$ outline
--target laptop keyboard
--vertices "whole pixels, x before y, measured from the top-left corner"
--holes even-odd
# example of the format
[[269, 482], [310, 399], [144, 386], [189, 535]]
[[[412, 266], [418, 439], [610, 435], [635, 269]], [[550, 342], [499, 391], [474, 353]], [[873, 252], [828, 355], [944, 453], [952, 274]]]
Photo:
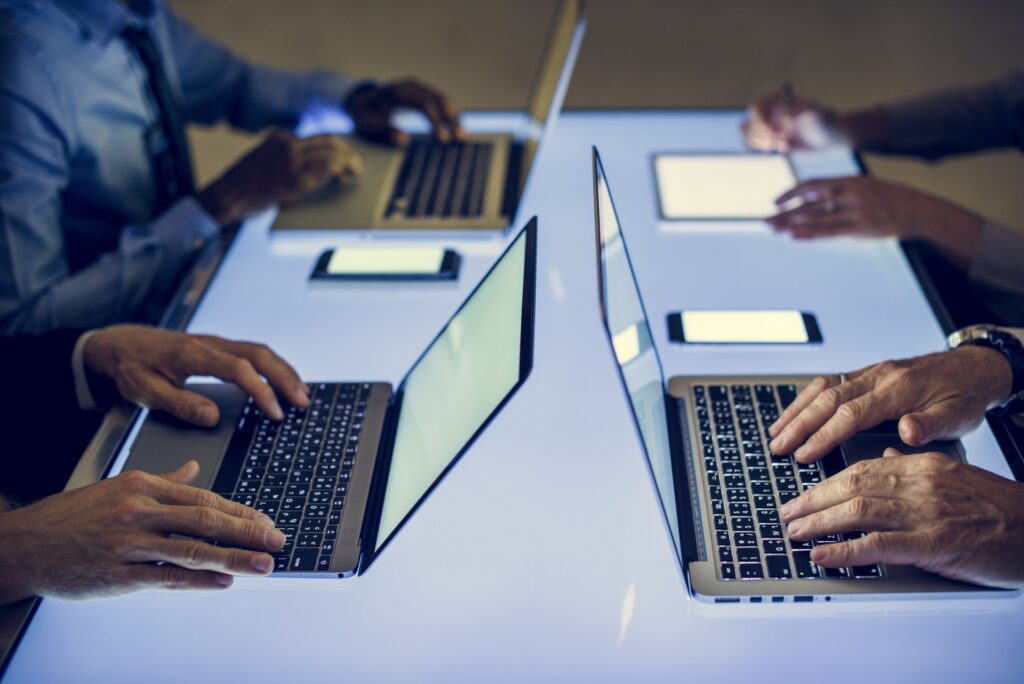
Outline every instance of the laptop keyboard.
[[767, 445], [767, 429], [796, 397], [797, 389], [792, 385], [702, 385], [692, 387], [713, 518], [714, 544], [720, 578], [724, 580], [849, 579], [869, 579], [883, 576], [878, 565], [834, 569], [816, 566], [809, 558], [812, 547], [862, 537], [863, 532], [828, 535], [812, 541], [799, 542], [788, 539], [778, 510], [782, 505], [846, 466], [838, 448], [820, 461], [809, 464], [799, 464], [789, 455], [772, 454]]
[[494, 146], [491, 142], [477, 141], [442, 143], [431, 136], [419, 135], [413, 137], [405, 152], [401, 167], [385, 211], [385, 218], [429, 219], [434, 218], [480, 218], [483, 214], [484, 198]]
[[271, 517], [286, 536], [286, 545], [275, 557], [274, 572], [329, 572], [362, 427], [370, 385], [318, 383], [311, 385], [309, 409], [285, 408], [285, 419], [279, 422], [269, 420], [249, 398], [212, 489], [222, 496], [251, 507]]

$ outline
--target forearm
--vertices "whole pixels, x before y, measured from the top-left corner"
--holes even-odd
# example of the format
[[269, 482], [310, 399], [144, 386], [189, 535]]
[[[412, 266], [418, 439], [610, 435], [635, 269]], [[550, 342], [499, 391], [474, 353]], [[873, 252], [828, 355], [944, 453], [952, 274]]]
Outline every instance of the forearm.
[[932, 160], [951, 155], [1003, 147], [1020, 146], [1024, 143], [1024, 117], [1021, 113], [1024, 102], [1024, 74], [1015, 73], [1003, 79], [985, 84], [930, 94], [849, 114], [860, 125], [867, 125], [869, 130], [862, 148], [885, 153], [912, 155]]
[[[31, 554], [30, 550], [25, 548], [26, 535], [17, 523], [16, 519], [19, 513], [9, 510], [7, 500], [0, 497], [5, 509], [0, 514], [0, 606], [7, 605], [36, 595], [31, 580], [31, 573], [28, 569], [26, 554]], [[45, 545], [46, 541], [37, 539], [35, 543]]]

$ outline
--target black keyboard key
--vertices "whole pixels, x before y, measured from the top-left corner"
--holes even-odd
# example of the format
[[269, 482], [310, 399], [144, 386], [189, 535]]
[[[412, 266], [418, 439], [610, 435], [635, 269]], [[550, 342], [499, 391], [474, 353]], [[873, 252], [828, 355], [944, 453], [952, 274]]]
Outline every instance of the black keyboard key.
[[737, 558], [740, 563], [760, 563], [760, 553], [756, 547], [741, 547], [736, 549], [737, 553]]
[[787, 554], [787, 551], [785, 543], [782, 539], [771, 539], [762, 541], [762, 547], [766, 555], [783, 555]]
[[716, 515], [713, 517], [714, 525], [714, 529], [717, 531], [728, 531], [728, 525], [726, 517], [723, 515]]
[[732, 580], [736, 579], [735, 566], [731, 563], [721, 563], [720, 566], [721, 576], [723, 580]]
[[791, 477], [783, 477], [781, 478], [776, 478], [775, 484], [780, 493], [785, 491], [794, 492], [798, 492], [797, 481]]
[[740, 569], [739, 574], [741, 580], [759, 580], [764, 579], [763, 567], [759, 564], [739, 564]]
[[780, 520], [778, 510], [758, 510], [757, 513], [758, 522], [764, 524], [778, 524]]
[[865, 566], [854, 566], [850, 568], [851, 574], [854, 578], [877, 578], [881, 577], [881, 568], [877, 565], [867, 565]]
[[734, 502], [728, 504], [730, 517], [739, 517], [741, 516], [746, 517], [751, 515], [751, 508], [749, 503]]
[[318, 549], [320, 548], [323, 542], [323, 532], [300, 532], [296, 538], [296, 547], [314, 547]]
[[274, 560], [274, 572], [283, 572], [289, 570], [289, 564], [291, 556], [290, 553], [281, 553], [273, 556]]
[[731, 519], [732, 531], [737, 532], [754, 532], [754, 527], [753, 518], [749, 517], [735, 517]]
[[839, 446], [830, 452], [819, 461], [826, 477], [831, 477], [842, 471], [846, 466], [845, 459]]
[[754, 508], [760, 510], [772, 510], [777, 508], [774, 495], [769, 494], [765, 495], [754, 495]]
[[785, 385], [777, 385], [776, 387], [778, 394], [779, 400], [783, 409], [787, 408], [795, 399], [797, 395], [797, 391], [795, 386], [790, 384]]
[[768, 470], [765, 468], [750, 468], [748, 471], [748, 475], [751, 482], [769, 482], [770, 478]]
[[[746, 482], [745, 477], [741, 474], [733, 474], [724, 476], [724, 484], [726, 488], [745, 489], [746, 487]], [[713, 485], [717, 483], [709, 483]]]
[[720, 500], [713, 500], [711, 506], [712, 504], [712, 515], [725, 515], [725, 509], [724, 502]]
[[727, 501], [739, 503], [748, 501], [749, 499], [746, 489], [727, 489]]
[[716, 542], [719, 547], [728, 546], [730, 545], [730, 540], [728, 532], [722, 531], [718, 531], [715, 536], [716, 538]]
[[795, 577], [801, 579], [806, 579], [817, 578], [814, 564], [810, 561], [810, 553], [806, 551], [794, 551], [792, 555], [795, 572]]
[[783, 533], [781, 525], [777, 524], [759, 524], [759, 533], [763, 539], [783, 539]]
[[845, 569], [841, 568], [834, 568], [819, 566], [823, 572], [825, 577], [831, 579], [839, 579], [847, 577]]
[[781, 506], [789, 502], [789, 501], [798, 497], [801, 492], [793, 491], [781, 491], [778, 496]]
[[724, 547], [720, 547], [718, 551], [719, 553], [719, 560], [722, 562], [727, 562], [731, 563], [734, 559], [733, 556], [733, 552], [731, 547], [726, 546]]
[[768, 569], [768, 576], [773, 579], [789, 579], [793, 577], [788, 557], [784, 555], [768, 555], [765, 559], [765, 563]]
[[722, 385], [711, 385], [708, 389], [710, 399], [714, 402], [717, 401], [728, 401], [728, 389]]
[[769, 481], [752, 481], [750, 485], [750, 492], [754, 495], [755, 501], [761, 496], [769, 496], [774, 500], [774, 491]]
[[316, 564], [319, 554], [319, 548], [297, 548], [294, 552], [288, 567], [288, 571], [299, 572], [313, 572], [316, 568]]
[[757, 539], [756, 534], [749, 532], [738, 532], [733, 534], [734, 546], [739, 547], [757, 547]]

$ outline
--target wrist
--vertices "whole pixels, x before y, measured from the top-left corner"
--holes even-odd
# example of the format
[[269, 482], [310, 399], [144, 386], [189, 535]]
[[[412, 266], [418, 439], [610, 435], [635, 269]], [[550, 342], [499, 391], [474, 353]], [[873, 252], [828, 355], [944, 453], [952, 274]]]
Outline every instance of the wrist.
[[198, 193], [196, 199], [205, 211], [221, 226], [229, 225], [239, 220], [243, 213], [243, 202], [244, 194], [238, 191], [226, 176], [222, 176]]
[[32, 579], [34, 574], [30, 569], [32, 557], [32, 546], [25, 546], [26, 538], [37, 536], [30, 533], [26, 535], [17, 522], [22, 511], [13, 511], [0, 514], [0, 606], [8, 604], [37, 595]]
[[888, 120], [883, 107], [872, 107], [846, 112], [840, 112], [833, 110], [828, 110], [827, 116], [832, 116], [832, 125], [839, 134], [855, 149], [877, 149], [883, 146], [887, 138], [888, 126]]
[[987, 400], [986, 411], [1000, 406], [1008, 400], [1011, 393], [1013, 377], [1012, 366], [1004, 354], [994, 348], [980, 345], [968, 345], [956, 351], [972, 351], [978, 360], [979, 368], [984, 369], [978, 375], [989, 389]]

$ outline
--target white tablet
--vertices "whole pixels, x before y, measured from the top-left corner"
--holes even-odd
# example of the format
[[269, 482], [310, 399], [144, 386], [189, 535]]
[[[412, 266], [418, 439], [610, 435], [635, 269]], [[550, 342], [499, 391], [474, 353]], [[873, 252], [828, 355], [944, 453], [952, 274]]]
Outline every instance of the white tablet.
[[654, 162], [661, 215], [664, 220], [762, 220], [777, 213], [774, 199], [796, 185], [797, 180], [788, 156], [780, 154], [750, 153], [698, 154], [674, 153], [655, 155]]

